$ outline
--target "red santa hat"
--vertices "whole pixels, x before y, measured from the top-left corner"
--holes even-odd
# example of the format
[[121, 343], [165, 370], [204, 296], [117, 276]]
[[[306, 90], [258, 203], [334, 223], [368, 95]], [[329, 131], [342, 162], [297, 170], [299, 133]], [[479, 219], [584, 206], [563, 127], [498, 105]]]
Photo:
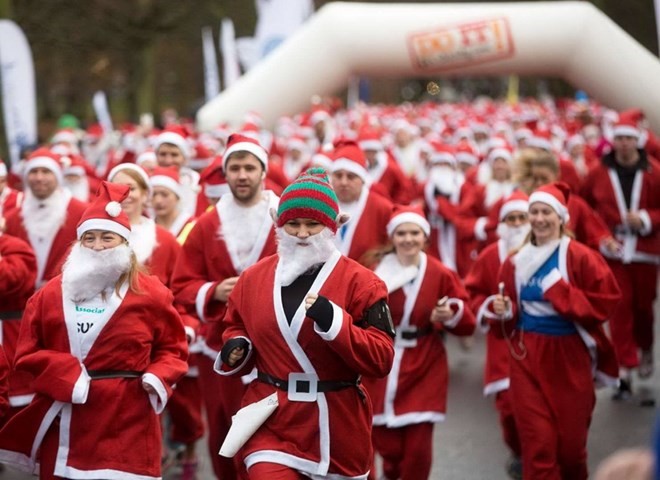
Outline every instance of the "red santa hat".
[[208, 198], [219, 198], [223, 195], [230, 192], [230, 189], [223, 172], [223, 166], [222, 157], [217, 156], [208, 167], [207, 167], [201, 172], [200, 179], [204, 194]]
[[342, 170], [350, 172], [361, 178], [365, 184], [370, 184], [370, 178], [367, 169], [367, 160], [365, 155], [356, 142], [352, 140], [347, 140], [343, 139], [336, 142], [334, 146], [334, 151], [330, 154], [333, 161], [331, 171], [336, 172]]
[[503, 221], [506, 216], [510, 213], [515, 211], [528, 212], [529, 208], [529, 198], [524, 192], [520, 190], [516, 190], [509, 196], [504, 200], [500, 208], [499, 213], [499, 221]]
[[430, 225], [421, 209], [422, 208], [411, 206], [396, 206], [386, 227], [388, 236], [391, 237], [396, 229], [398, 227], [404, 223], [412, 223], [419, 226], [424, 232], [427, 237], [430, 235]]
[[358, 143], [360, 148], [364, 151], [368, 150], [381, 151], [383, 150], [383, 143], [381, 137], [379, 133], [373, 130], [359, 132]]
[[511, 164], [513, 160], [513, 155], [511, 147], [498, 147], [490, 150], [488, 154], [486, 159], [488, 163], [492, 165], [492, 164], [496, 159], [501, 158], [505, 160], [509, 164]]
[[558, 215], [564, 224], [566, 224], [570, 218], [567, 206], [567, 203], [570, 196], [570, 188], [565, 182], [555, 182], [538, 188], [529, 196], [529, 206], [537, 202], [540, 202], [549, 205]]
[[160, 147], [164, 144], [170, 144], [178, 147], [182, 154], [187, 160], [190, 159], [191, 153], [191, 149], [187, 139], [187, 133], [185, 129], [178, 125], [170, 125], [156, 137], [154, 148], [157, 152]]
[[128, 197], [130, 191], [129, 187], [125, 185], [115, 184], [103, 181], [99, 187], [94, 199], [84, 212], [77, 226], [77, 236], [79, 240], [86, 231], [93, 230], [109, 231], [117, 234], [128, 240], [131, 232], [130, 222], [128, 217], [121, 207], [121, 202]]
[[439, 142], [430, 142], [433, 149], [430, 155], [429, 162], [431, 165], [435, 165], [445, 163], [449, 164], [455, 167], [457, 163], [455, 152], [454, 148], [449, 145]]
[[62, 185], [63, 181], [63, 174], [60, 162], [60, 155], [53, 152], [48, 148], [42, 147], [31, 153], [26, 162], [23, 173], [25, 178], [34, 168], [44, 168], [52, 172], [56, 177], [59, 185]]
[[144, 163], [148, 162], [152, 162], [157, 163], [157, 157], [155, 151], [151, 149], [148, 149], [140, 154], [136, 159], [136, 164], [141, 167]]
[[248, 152], [256, 156], [263, 166], [266, 172], [268, 168], [268, 154], [256, 139], [240, 134], [233, 134], [228, 137], [227, 145], [222, 157], [222, 164], [223, 170], [225, 170], [229, 157], [234, 153], [242, 151]]
[[60, 156], [60, 162], [62, 169], [63, 175], [73, 175], [81, 177], [87, 177], [87, 171], [85, 163], [81, 156], [76, 155], [69, 155], [65, 156]]
[[150, 185], [152, 189], [157, 186], [167, 188], [176, 194], [179, 199], [183, 196], [183, 190], [180, 183], [179, 170], [174, 166], [170, 166], [168, 167], [156, 167], [153, 172], [150, 178]]
[[537, 148], [548, 151], [553, 151], [551, 136], [551, 131], [543, 129], [544, 130], [538, 130], [534, 132], [534, 136], [528, 139], [527, 143], [529, 146]]
[[200, 171], [206, 167], [212, 162], [214, 155], [212, 150], [202, 143], [198, 142], [195, 146], [194, 151], [194, 158], [190, 159], [188, 163], [189, 167]]
[[143, 168], [137, 165], [130, 163], [123, 163], [116, 166], [112, 169], [108, 175], [108, 181], [112, 182], [115, 176], [122, 171], [129, 170], [134, 172], [138, 174], [147, 186], [149, 193], [151, 193], [149, 176]]
[[628, 136], [632, 137], [639, 138], [641, 132], [637, 126], [636, 122], [629, 119], [620, 120], [614, 125], [612, 133], [613, 133], [613, 137], [624, 136]]
[[307, 143], [304, 138], [300, 135], [294, 135], [289, 138], [286, 142], [286, 147], [287, 151], [297, 150], [304, 153], [308, 152], [309, 148]]
[[579, 145], [585, 145], [585, 141], [584, 137], [580, 134], [575, 134], [571, 136], [567, 139], [566, 146], [566, 151], [569, 152], [575, 147]]
[[455, 151], [455, 157], [458, 163], [463, 163], [468, 164], [473, 166], [479, 164], [479, 153], [473, 145], [466, 141], [462, 141], [456, 146]]
[[51, 139], [51, 144], [64, 143], [74, 146], [77, 146], [78, 141], [78, 137], [73, 129], [62, 129], [57, 131]]

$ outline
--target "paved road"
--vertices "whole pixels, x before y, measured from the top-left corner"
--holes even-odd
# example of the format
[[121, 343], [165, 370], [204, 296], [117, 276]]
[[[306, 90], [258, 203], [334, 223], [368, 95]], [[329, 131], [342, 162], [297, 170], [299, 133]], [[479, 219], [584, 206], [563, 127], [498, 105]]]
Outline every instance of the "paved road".
[[[504, 465], [508, 454], [501, 440], [496, 413], [491, 401], [481, 396], [481, 373], [484, 351], [484, 340], [477, 336], [473, 349], [465, 352], [454, 338], [449, 338], [447, 344], [451, 369], [448, 409], [446, 422], [437, 425], [435, 431], [433, 480], [505, 480]], [[611, 391], [604, 389], [597, 392], [597, 402], [588, 444], [590, 472], [593, 472], [600, 461], [619, 448], [648, 444], [656, 412], [655, 408], [641, 407], [637, 399], [621, 403], [610, 400]], [[198, 480], [213, 480], [205, 443], [198, 446], [201, 458]], [[656, 395], [660, 400], [660, 386], [657, 380], [660, 376], [659, 371], [654, 378], [645, 382], [637, 381], [634, 386], [648, 395]], [[0, 480], [27, 480], [35, 477], [8, 470], [0, 474]], [[656, 364], [660, 369], [660, 347], [656, 351]], [[656, 302], [656, 318], [660, 318], [660, 302]], [[167, 480], [176, 478], [176, 471], [165, 476]], [[656, 344], [660, 346], [660, 333], [656, 333]]]

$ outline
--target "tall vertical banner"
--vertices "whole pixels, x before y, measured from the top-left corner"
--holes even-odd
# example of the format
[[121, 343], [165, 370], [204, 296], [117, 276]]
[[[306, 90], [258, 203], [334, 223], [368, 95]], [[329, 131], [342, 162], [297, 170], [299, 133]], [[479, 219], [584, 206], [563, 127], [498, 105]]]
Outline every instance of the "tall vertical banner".
[[208, 27], [203, 27], [202, 32], [204, 68], [205, 90], [205, 97], [207, 102], [216, 97], [220, 92], [220, 85], [217, 58], [213, 37], [212, 29]]
[[97, 91], [94, 95], [92, 101], [94, 110], [98, 121], [102, 128], [104, 133], [108, 134], [113, 131], [113, 126], [106, 95], [103, 91]]
[[659, 48], [660, 50], [660, 0], [654, 0], [655, 17], [656, 21], [656, 31]]
[[227, 89], [239, 79], [241, 75], [239, 64], [237, 46], [236, 42], [234, 25], [231, 19], [225, 17], [221, 22], [220, 45], [220, 49], [223, 61], [223, 88]]
[[2, 84], [2, 93], [4, 120], [8, 147], [11, 164], [15, 165], [20, 159], [20, 152], [23, 147], [37, 144], [36, 92], [32, 54], [26, 38], [20, 27], [10, 20], [0, 20], [0, 76]]

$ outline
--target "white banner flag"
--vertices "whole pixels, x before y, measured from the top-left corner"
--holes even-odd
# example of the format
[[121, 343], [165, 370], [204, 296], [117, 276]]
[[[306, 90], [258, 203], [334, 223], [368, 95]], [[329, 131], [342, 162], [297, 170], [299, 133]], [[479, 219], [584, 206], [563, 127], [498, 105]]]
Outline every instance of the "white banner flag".
[[113, 126], [111, 116], [109, 110], [106, 96], [103, 91], [96, 91], [93, 97], [93, 106], [97, 119], [103, 130], [107, 134], [113, 132]]
[[220, 84], [217, 59], [212, 30], [210, 27], [203, 27], [202, 32], [204, 67], [205, 91], [205, 97], [207, 102], [216, 97], [220, 92]]
[[260, 58], [263, 58], [271, 52], [288, 37], [296, 31], [314, 12], [313, 0], [255, 0], [257, 12], [257, 23], [255, 31], [255, 37], [258, 47]]
[[660, 0], [654, 0], [655, 14], [657, 39], [660, 47]]
[[224, 89], [228, 88], [236, 82], [240, 78], [241, 74], [238, 61], [238, 57], [234, 26], [232, 20], [228, 18], [224, 18], [221, 24], [220, 47], [223, 60], [223, 81]]
[[37, 144], [36, 93], [32, 55], [26, 38], [21, 29], [13, 22], [9, 20], [0, 20], [0, 74], [2, 82], [2, 93], [5, 129], [11, 164], [15, 165], [20, 159], [20, 152], [23, 147]]

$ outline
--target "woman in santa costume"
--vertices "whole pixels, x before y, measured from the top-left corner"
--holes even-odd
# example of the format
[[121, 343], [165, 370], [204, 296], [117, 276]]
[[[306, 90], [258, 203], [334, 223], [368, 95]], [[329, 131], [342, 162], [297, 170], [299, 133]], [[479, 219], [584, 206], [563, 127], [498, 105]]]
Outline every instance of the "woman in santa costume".
[[242, 403], [247, 405], [274, 395], [279, 405], [238, 452], [253, 479], [285, 480], [305, 478], [366, 479], [371, 465], [371, 404], [360, 382], [361, 374], [380, 378], [389, 372], [392, 364], [394, 332], [386, 302], [387, 292], [385, 285], [374, 273], [339, 253], [334, 241], [337, 229], [347, 218], [338, 214], [338, 201], [323, 169], [310, 169], [284, 190], [275, 218], [279, 243], [278, 254], [266, 258], [242, 273], [229, 298], [223, 337], [224, 344], [216, 361], [216, 371], [222, 375], [241, 374], [256, 365], [258, 379], [249, 385]]
[[476, 320], [482, 332], [486, 334], [486, 355], [484, 369], [484, 396], [494, 396], [495, 407], [499, 414], [500, 426], [504, 440], [512, 455], [507, 464], [507, 473], [513, 478], [521, 478], [521, 447], [510, 399], [509, 386], [510, 382], [509, 373], [510, 353], [506, 342], [496, 329], [491, 329], [489, 319], [495, 318], [491, 308], [495, 296], [493, 292], [498, 292], [498, 273], [502, 264], [510, 253], [521, 246], [530, 230], [528, 215], [528, 196], [519, 189], [504, 200], [499, 210], [499, 223], [497, 227], [498, 241], [488, 246], [481, 252], [465, 279], [465, 285], [470, 297], [469, 306], [476, 316]]
[[365, 378], [365, 386], [372, 398], [374, 415], [372, 436], [374, 448], [383, 458], [384, 478], [408, 480], [429, 478], [432, 464], [434, 423], [443, 421], [445, 417], [448, 381], [448, 362], [441, 332], [448, 332], [455, 335], [472, 335], [475, 325], [473, 313], [465, 306], [467, 295], [458, 276], [443, 265], [438, 259], [428, 256], [422, 251], [430, 233], [430, 226], [420, 209], [411, 207], [399, 207], [394, 212], [387, 226], [388, 235], [393, 245], [393, 251], [383, 257], [375, 272], [387, 285], [393, 322], [396, 327], [395, 352], [392, 370], [385, 379]]
[[[173, 235], [153, 220], [143, 216], [151, 190], [149, 179], [145, 171], [133, 164], [120, 164], [111, 171], [108, 178], [112, 182], [128, 186], [130, 190], [129, 196], [121, 204], [131, 223], [130, 243], [139, 262], [144, 265], [169, 288], [175, 264], [181, 250], [180, 246]], [[173, 426], [172, 441], [185, 445], [182, 461], [185, 470], [194, 472], [196, 465], [195, 442], [204, 436], [204, 428], [201, 413], [200, 389], [194, 374], [195, 370], [191, 368], [191, 375], [186, 375], [177, 385], [177, 389], [168, 408]], [[190, 343], [194, 341], [199, 324], [198, 320], [186, 314], [180, 306], [178, 310], [184, 322], [187, 336]], [[156, 178], [156, 183], [171, 185], [168, 178]], [[161, 169], [158, 177], [166, 177]], [[176, 167], [166, 167], [171, 170]], [[156, 170], [165, 168], [160, 166]]]
[[29, 300], [23, 319], [16, 356], [15, 369], [30, 373], [36, 395], [30, 404], [8, 422], [0, 432], [0, 460], [39, 474], [42, 479], [155, 479], [160, 478], [161, 441], [159, 417], [172, 392], [172, 387], [187, 369], [187, 345], [181, 318], [172, 306], [173, 296], [157, 278], [143, 273], [129, 245], [130, 223], [120, 204], [129, 194], [128, 188], [103, 182], [93, 203], [84, 213], [77, 228], [78, 241], [74, 245], [61, 274], [50, 281]]
[[493, 313], [499, 317], [490, 327], [506, 336], [511, 351], [510, 374], [510, 394], [522, 447], [523, 478], [536, 480], [555, 479], [587, 480], [587, 436], [595, 401], [593, 381], [611, 385], [617, 384], [618, 367], [613, 348], [603, 329], [603, 324], [620, 299], [620, 292], [615, 279], [603, 258], [596, 252], [568, 236], [565, 229], [568, 218], [567, 202], [570, 188], [564, 183], [555, 183], [538, 188], [529, 198], [529, 217], [531, 228], [529, 238], [519, 251], [505, 261], [500, 271], [503, 293], [499, 293], [493, 303]]
[[179, 175], [178, 170], [174, 167], [156, 167], [153, 172], [150, 178], [151, 196], [151, 204], [154, 214], [154, 220], [156, 224], [167, 230], [182, 243], [179, 237], [184, 229], [190, 230], [189, 224], [194, 221], [194, 217], [187, 212], [182, 211], [180, 207], [180, 200], [183, 194], [183, 190], [179, 180]]

